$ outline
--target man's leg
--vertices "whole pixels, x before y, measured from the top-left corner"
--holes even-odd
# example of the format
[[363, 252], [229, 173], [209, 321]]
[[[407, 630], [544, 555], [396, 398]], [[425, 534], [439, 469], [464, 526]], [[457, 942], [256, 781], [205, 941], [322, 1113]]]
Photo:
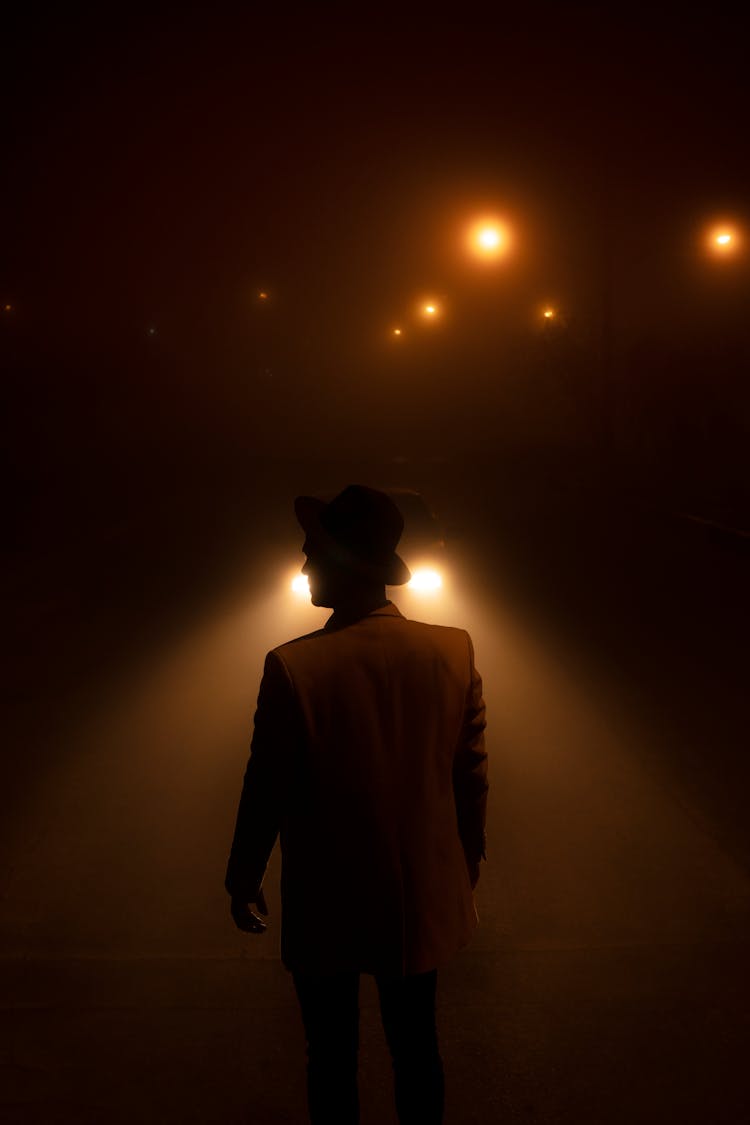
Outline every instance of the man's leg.
[[379, 994], [383, 1025], [392, 1058], [394, 1071], [396, 1108], [401, 1125], [441, 1125], [444, 1111], [444, 1082], [442, 1061], [439, 1052], [436, 1026], [435, 1005], [437, 970], [428, 973], [399, 977], [376, 977]]
[[357, 1075], [359, 1020], [358, 996], [359, 990], [359, 973], [347, 973], [327, 976], [294, 974], [294, 982], [300, 1005], [307, 1043], [307, 1076], [308, 1098], [311, 1125], [357, 1125], [359, 1118]]

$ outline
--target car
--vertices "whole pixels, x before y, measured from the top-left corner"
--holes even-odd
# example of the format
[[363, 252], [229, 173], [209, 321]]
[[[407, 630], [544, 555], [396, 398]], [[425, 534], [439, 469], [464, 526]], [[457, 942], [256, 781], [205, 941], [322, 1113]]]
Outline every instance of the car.
[[[411, 571], [411, 579], [404, 589], [417, 598], [434, 598], [439, 596], [444, 587], [447, 576], [445, 564], [445, 531], [432, 509], [420, 492], [407, 487], [393, 486], [380, 489], [392, 498], [404, 518], [404, 528], [397, 550]], [[309, 586], [305, 575], [297, 572], [291, 580], [291, 592], [300, 597], [309, 597]], [[321, 497], [326, 500], [333, 499], [332, 495]]]

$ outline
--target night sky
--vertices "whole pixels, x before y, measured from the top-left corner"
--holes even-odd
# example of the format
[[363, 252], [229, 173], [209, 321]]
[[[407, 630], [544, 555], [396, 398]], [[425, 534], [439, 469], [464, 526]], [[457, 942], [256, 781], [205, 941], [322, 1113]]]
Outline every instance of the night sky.
[[[22, 11], [5, 18], [2, 300], [7, 462], [19, 482], [74, 466], [104, 464], [169, 448], [185, 461], [229, 448], [266, 453], [317, 452], [333, 443], [469, 450], [496, 437], [535, 448], [569, 426], [616, 429], [627, 452], [652, 433], [653, 465], [678, 457], [688, 474], [689, 449], [722, 450], [721, 480], [735, 479], [747, 438], [747, 300], [750, 256], [746, 129], [748, 103], [743, 36], [726, 13], [604, 17], [597, 7], [498, 15], [381, 10], [355, 15], [335, 9], [164, 11], [134, 9]], [[512, 250], [499, 264], [477, 263], [465, 249], [465, 231], [483, 214], [499, 215], [513, 233]], [[706, 252], [704, 237], [714, 221], [734, 223], [738, 249], [719, 262]], [[426, 326], [414, 311], [427, 296], [441, 301], [441, 322]], [[550, 302], [561, 315], [553, 331], [539, 319]]]

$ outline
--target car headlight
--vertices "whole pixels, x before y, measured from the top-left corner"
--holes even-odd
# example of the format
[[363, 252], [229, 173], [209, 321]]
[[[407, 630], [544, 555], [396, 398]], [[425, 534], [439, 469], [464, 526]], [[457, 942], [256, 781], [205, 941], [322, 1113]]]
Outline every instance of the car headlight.
[[414, 570], [407, 587], [418, 593], [435, 593], [443, 586], [443, 580], [441, 575], [436, 569], [425, 567], [421, 567]]
[[[436, 594], [443, 586], [443, 578], [439, 571], [430, 567], [419, 567], [414, 569], [406, 588], [418, 594]], [[297, 573], [291, 578], [290, 589], [293, 594], [301, 598], [309, 598], [310, 594], [309, 580], [305, 574]]]
[[299, 596], [309, 597], [310, 593], [309, 582], [306, 575], [299, 573], [291, 579], [291, 588], [292, 592]]

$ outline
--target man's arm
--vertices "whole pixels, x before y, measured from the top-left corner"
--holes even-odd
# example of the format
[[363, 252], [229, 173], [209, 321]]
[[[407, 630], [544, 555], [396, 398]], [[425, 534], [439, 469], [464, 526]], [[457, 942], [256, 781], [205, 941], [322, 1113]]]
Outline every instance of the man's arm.
[[488, 785], [487, 774], [487, 756], [484, 740], [484, 732], [486, 724], [485, 705], [482, 695], [482, 680], [475, 667], [473, 645], [467, 633], [469, 652], [470, 680], [468, 685], [462, 729], [454, 758], [453, 773], [453, 785], [459, 832], [474, 886], [478, 878], [479, 861], [486, 858], [486, 835], [485, 828]]
[[225, 881], [226, 889], [233, 899], [249, 903], [257, 902], [266, 867], [280, 829], [286, 791], [290, 780], [288, 770], [293, 750], [293, 741], [299, 730], [296, 720], [298, 712], [292, 684], [284, 662], [273, 651], [266, 657], [255, 716], [250, 758], [246, 769]]

